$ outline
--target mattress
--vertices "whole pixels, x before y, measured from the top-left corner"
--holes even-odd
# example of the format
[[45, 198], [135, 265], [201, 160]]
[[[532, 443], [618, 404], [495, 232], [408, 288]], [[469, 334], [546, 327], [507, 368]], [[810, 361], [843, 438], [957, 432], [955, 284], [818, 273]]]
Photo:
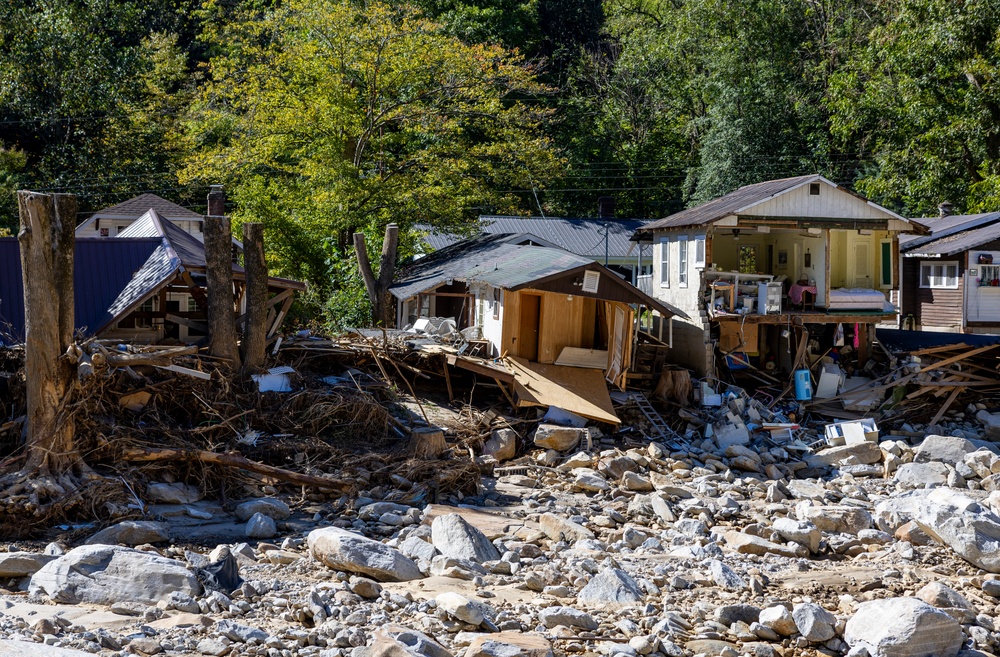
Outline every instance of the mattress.
[[885, 311], [887, 304], [892, 309], [882, 292], [876, 290], [855, 288], [853, 289], [841, 288], [832, 290], [831, 289], [827, 306], [829, 310], [866, 310]]

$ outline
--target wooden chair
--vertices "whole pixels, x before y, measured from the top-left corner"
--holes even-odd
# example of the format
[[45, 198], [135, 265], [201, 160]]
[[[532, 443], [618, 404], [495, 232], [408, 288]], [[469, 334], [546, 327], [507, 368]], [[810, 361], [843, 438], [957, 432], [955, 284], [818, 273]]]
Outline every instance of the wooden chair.
[[815, 310], [815, 296], [811, 291], [804, 290], [802, 293], [802, 302], [801, 306], [803, 311], [807, 309], [811, 310]]

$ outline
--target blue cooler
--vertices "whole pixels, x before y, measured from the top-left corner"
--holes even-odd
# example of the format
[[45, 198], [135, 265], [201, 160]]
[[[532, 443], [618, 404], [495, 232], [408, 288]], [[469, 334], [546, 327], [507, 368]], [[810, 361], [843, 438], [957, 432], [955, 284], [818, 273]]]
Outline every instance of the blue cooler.
[[800, 369], [795, 371], [794, 375], [795, 389], [795, 397], [797, 401], [807, 401], [812, 399], [813, 393], [810, 372], [808, 369]]

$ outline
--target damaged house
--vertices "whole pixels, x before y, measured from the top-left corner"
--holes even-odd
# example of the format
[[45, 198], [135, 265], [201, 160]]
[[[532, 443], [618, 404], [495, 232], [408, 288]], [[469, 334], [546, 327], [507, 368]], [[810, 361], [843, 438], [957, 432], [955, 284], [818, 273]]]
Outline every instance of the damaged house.
[[816, 174], [748, 185], [724, 196], [643, 226], [632, 239], [652, 246], [653, 262], [646, 284], [657, 299], [683, 311], [689, 317], [655, 323], [653, 331], [671, 343], [668, 358], [703, 375], [716, 371], [716, 351], [731, 369], [752, 367], [762, 371], [790, 371], [805, 361], [804, 347], [814, 338], [821, 344], [832, 344], [838, 331], [857, 347], [859, 364], [864, 365], [876, 324], [896, 324], [899, 293], [898, 235], [927, 229]]
[[[204, 244], [175, 223], [164, 219], [153, 207], [149, 209], [112, 238], [77, 238], [75, 245], [74, 274], [75, 322], [78, 330], [89, 336], [139, 343], [198, 342], [207, 335]], [[0, 238], [0, 343], [16, 343], [24, 340], [24, 310], [19, 245], [16, 238]], [[273, 335], [281, 325], [292, 302], [294, 293], [305, 289], [304, 283], [278, 278], [269, 278], [268, 336]], [[235, 308], [245, 311], [245, 271], [234, 261], [232, 269]]]
[[488, 342], [491, 357], [505, 355], [536, 363], [575, 366], [605, 370], [607, 379], [622, 388], [633, 362], [637, 308], [650, 309], [666, 317], [687, 315], [670, 304], [650, 297], [616, 274], [590, 259], [553, 246], [523, 245], [523, 235], [498, 234], [482, 236], [453, 244], [422, 258], [401, 272], [389, 290], [397, 301], [397, 326], [412, 326], [422, 318], [452, 318], [456, 328], [471, 339], [480, 338]]

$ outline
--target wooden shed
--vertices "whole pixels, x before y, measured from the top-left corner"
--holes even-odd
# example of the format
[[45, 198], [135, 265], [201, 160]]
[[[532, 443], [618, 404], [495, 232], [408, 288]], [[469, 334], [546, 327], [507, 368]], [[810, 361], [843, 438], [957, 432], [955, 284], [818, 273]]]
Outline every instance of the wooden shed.
[[686, 316], [678, 310], [647, 295], [610, 270], [588, 259], [556, 247], [518, 245], [517, 235], [489, 235], [454, 244], [417, 261], [402, 272], [390, 290], [398, 302], [398, 326], [412, 325], [419, 318], [437, 317], [454, 319], [457, 329], [487, 340], [493, 355], [517, 356], [531, 362], [589, 367], [605, 370], [607, 379], [623, 388], [626, 371], [631, 367], [636, 313], [639, 308], [655, 310], [666, 316]]

